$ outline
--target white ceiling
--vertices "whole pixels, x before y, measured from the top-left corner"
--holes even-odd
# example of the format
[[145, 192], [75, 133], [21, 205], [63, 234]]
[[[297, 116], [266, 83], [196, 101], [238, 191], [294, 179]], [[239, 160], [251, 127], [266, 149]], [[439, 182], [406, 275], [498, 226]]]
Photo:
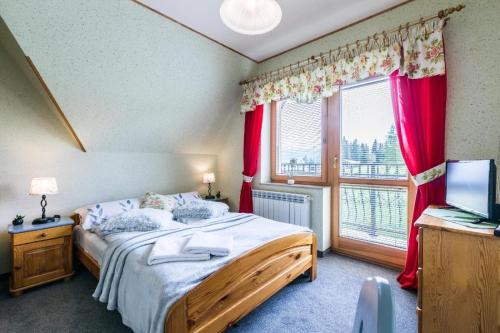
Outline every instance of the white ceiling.
[[408, 2], [408, 0], [283, 0], [277, 0], [282, 7], [283, 17], [279, 26], [273, 31], [264, 35], [254, 36], [241, 35], [232, 31], [223, 24], [219, 16], [219, 8], [222, 0], [184, 0], [180, 1], [170, 0], [135, 0], [187, 26], [256, 61], [260, 61], [318, 37], [378, 13], [402, 3]]

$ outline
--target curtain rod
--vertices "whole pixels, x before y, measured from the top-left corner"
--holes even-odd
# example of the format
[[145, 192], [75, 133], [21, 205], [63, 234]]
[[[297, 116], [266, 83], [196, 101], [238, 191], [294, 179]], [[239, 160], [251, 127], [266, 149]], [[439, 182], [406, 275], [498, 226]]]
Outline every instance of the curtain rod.
[[449, 20], [447, 17], [453, 13], [458, 12], [465, 8], [465, 5], [461, 4], [456, 6], [441, 10], [435, 15], [424, 18], [422, 17], [418, 20], [413, 21], [387, 31], [382, 31], [381, 33], [377, 33], [372, 36], [369, 36], [363, 40], [357, 40], [357, 41], [335, 49], [331, 49], [327, 52], [324, 52], [299, 61], [259, 75], [246, 80], [241, 81], [238, 85], [244, 85], [257, 80], [273, 76], [285, 72], [292, 72], [295, 70], [311, 65], [311, 62], [316, 62], [335, 51], [340, 53], [343, 49], [349, 51], [351, 47], [358, 46], [363, 42], [369, 43], [372, 40], [377, 39], [379, 35], [385, 37], [389, 34], [399, 32], [403, 29], [407, 30], [411, 27], [424, 24], [429, 21], [436, 19], [436, 18]]

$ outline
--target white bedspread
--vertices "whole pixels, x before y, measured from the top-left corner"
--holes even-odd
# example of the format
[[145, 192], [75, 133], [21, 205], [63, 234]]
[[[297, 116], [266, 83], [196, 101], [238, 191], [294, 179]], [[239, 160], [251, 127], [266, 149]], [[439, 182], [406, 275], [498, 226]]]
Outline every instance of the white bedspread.
[[[278, 238], [305, 231], [312, 232], [308, 228], [273, 221], [250, 214], [231, 213], [221, 218], [202, 221], [186, 225], [182, 228], [176, 226], [166, 230], [137, 233], [126, 233], [107, 236], [106, 240], [109, 244], [104, 255], [99, 283], [94, 294], [95, 298], [107, 304], [109, 310], [117, 309], [121, 313], [123, 323], [131, 328], [136, 332], [163, 332], [163, 326], [166, 314], [171, 306], [180, 298], [211, 274], [230, 261], [246, 252]], [[189, 235], [196, 231], [212, 232], [225, 237], [233, 236], [234, 245], [230, 255], [223, 257], [213, 257], [209, 261], [189, 262], [174, 262], [149, 266], [147, 260], [154, 242], [161, 237], [177, 237]]]

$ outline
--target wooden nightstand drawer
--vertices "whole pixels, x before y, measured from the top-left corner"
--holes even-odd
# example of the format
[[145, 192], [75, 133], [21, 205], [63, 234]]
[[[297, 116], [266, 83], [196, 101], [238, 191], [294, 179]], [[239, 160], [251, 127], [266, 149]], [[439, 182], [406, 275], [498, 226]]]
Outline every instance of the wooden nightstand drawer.
[[71, 236], [72, 232], [72, 226], [68, 225], [69, 226], [63, 226], [33, 231], [14, 234], [12, 238], [12, 245], [16, 246], [17, 245], [24, 244], [57, 238], [67, 236]]

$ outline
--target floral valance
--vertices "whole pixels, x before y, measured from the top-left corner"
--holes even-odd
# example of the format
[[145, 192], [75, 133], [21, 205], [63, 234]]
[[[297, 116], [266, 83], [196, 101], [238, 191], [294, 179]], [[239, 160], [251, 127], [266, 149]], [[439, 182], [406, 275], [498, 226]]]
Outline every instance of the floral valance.
[[399, 75], [406, 75], [410, 78], [414, 79], [445, 74], [445, 62], [442, 31], [444, 20], [439, 20], [436, 22], [424, 24], [406, 31], [406, 35], [383, 36], [382, 46], [375, 40], [376, 46], [355, 55], [351, 53], [334, 60], [328, 61], [322, 58], [315, 64], [296, 72], [274, 80], [258, 80], [245, 84], [241, 104], [241, 112], [253, 111], [256, 105], [268, 103], [285, 99], [292, 99], [300, 103], [311, 103], [322, 97], [330, 97], [338, 90], [339, 86], [377, 76], [386, 76], [399, 69]]

